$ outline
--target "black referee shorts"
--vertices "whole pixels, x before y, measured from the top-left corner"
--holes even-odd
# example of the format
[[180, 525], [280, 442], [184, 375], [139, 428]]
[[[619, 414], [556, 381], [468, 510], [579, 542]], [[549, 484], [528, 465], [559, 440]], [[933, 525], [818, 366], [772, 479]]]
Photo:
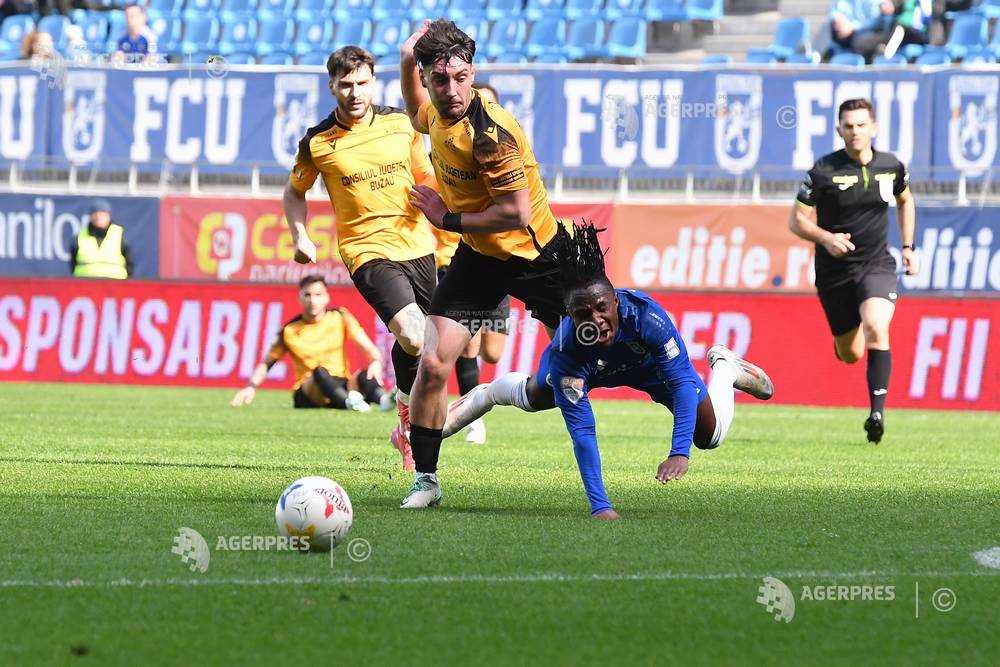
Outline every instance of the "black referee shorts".
[[898, 295], [897, 290], [898, 278], [894, 272], [881, 267], [877, 267], [872, 270], [861, 274], [848, 282], [828, 288], [818, 290], [818, 295], [832, 333], [835, 337], [848, 333], [861, 325], [860, 306], [868, 298], [883, 298], [895, 303]]
[[375, 311], [380, 319], [388, 326], [390, 321], [398, 312], [411, 303], [416, 303], [423, 314], [427, 314], [437, 282], [437, 275], [433, 253], [413, 260], [395, 261], [384, 259], [377, 259], [366, 262], [352, 274], [352, 279], [358, 290]]
[[505, 314], [503, 307], [507, 295], [513, 296], [524, 302], [534, 318], [553, 329], [557, 327], [564, 310], [557, 263], [544, 251], [532, 261], [517, 257], [502, 260], [479, 253], [462, 241], [459, 245], [448, 269], [434, 294], [429, 314], [446, 317], [466, 326], [473, 335], [481, 328], [497, 331], [506, 331], [506, 320], [509, 315], [509, 298]]

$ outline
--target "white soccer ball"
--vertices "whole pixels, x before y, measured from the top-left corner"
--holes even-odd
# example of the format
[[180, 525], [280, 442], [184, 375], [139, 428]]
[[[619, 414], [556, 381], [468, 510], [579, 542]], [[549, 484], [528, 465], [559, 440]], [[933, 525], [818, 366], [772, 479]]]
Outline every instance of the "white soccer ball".
[[286, 537], [308, 538], [309, 550], [314, 551], [328, 551], [345, 538], [353, 522], [353, 509], [347, 493], [337, 482], [321, 476], [302, 477], [289, 485], [281, 494], [275, 507], [275, 518], [279, 533]]

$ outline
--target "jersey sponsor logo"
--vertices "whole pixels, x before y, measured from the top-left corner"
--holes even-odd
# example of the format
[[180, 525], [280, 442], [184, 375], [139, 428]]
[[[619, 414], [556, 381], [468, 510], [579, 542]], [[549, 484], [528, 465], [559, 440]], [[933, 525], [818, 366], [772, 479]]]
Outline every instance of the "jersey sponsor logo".
[[562, 377], [560, 383], [561, 389], [564, 395], [569, 401], [575, 405], [584, 397], [584, 380], [581, 378], [567, 377]]
[[518, 168], [499, 176], [490, 179], [491, 186], [495, 188], [505, 187], [525, 178], [524, 169]]
[[949, 101], [951, 112], [948, 131], [948, 147], [949, 157], [954, 167], [961, 169], [987, 169], [993, 164], [997, 150], [998, 91], [1000, 87], [1000, 80], [994, 75], [955, 75], [949, 81]]
[[839, 175], [831, 177], [831, 181], [837, 185], [841, 191], [845, 191], [855, 184], [858, 183], [859, 179], [857, 175]]
[[63, 116], [62, 138], [64, 153], [70, 160], [83, 162], [95, 160], [101, 153], [104, 146], [106, 73], [97, 71], [69, 71], [66, 78], [65, 105]]
[[735, 172], [741, 172], [753, 168], [757, 163], [760, 149], [762, 132], [762, 76], [756, 76], [721, 74], [716, 77], [716, 99], [721, 101], [715, 120], [715, 153], [719, 164], [722, 168]]
[[664, 349], [668, 359], [674, 359], [680, 355], [680, 349], [678, 344], [675, 338], [671, 337], [664, 345]]
[[271, 145], [273, 155], [278, 162], [284, 165], [291, 165], [294, 161], [299, 140], [316, 121], [316, 110], [318, 102], [318, 79], [312, 75], [288, 74], [277, 74], [274, 83], [274, 115], [272, 125]]

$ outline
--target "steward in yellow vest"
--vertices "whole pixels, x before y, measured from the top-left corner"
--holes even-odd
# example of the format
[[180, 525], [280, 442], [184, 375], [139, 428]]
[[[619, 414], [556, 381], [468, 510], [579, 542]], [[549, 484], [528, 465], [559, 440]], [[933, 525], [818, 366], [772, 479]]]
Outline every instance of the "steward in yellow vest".
[[92, 206], [89, 224], [81, 230], [71, 249], [71, 262], [72, 274], [77, 277], [116, 279], [126, 279], [131, 272], [132, 264], [124, 237], [124, 228], [111, 222], [110, 206], [105, 200], [99, 200]]

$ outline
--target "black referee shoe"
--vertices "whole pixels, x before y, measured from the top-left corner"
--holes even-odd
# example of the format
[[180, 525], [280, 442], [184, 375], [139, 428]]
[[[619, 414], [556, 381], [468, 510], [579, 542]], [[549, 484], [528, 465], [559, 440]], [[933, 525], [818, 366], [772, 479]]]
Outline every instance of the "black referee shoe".
[[867, 434], [867, 441], [877, 444], [881, 441], [885, 430], [883, 417], [881, 413], [875, 412], [868, 417], [864, 424], [864, 428]]

